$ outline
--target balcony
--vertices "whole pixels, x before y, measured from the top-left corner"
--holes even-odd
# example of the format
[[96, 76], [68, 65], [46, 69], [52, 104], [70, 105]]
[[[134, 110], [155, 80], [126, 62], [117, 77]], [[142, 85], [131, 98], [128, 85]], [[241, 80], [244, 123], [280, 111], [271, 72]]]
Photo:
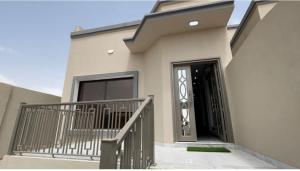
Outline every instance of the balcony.
[[47, 156], [56, 157], [88, 159], [95, 160], [100, 160], [99, 168], [106, 168], [110, 169], [117, 168], [124, 168], [128, 169], [135, 168], [149, 168], [154, 162], [154, 134], [153, 97], [149, 96], [145, 99], [111, 100], [53, 104], [41, 104], [35, 105], [27, 104], [20, 106], [20, 114], [13, 144], [12, 145], [12, 153], [16, 155], [29, 155], [27, 156], [37, 155], [40, 157]]

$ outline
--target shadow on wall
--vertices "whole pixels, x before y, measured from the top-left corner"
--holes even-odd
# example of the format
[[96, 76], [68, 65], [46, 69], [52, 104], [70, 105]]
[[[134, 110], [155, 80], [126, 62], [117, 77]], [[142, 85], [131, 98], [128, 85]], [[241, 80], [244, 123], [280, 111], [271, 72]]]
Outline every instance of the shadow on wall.
[[279, 2], [266, 17], [255, 26], [234, 56], [226, 71], [228, 77], [232, 103], [234, 108], [232, 115], [235, 127], [236, 142], [253, 150], [295, 167], [300, 168], [300, 150], [299, 146], [300, 142], [300, 125], [299, 123], [300, 117], [299, 113], [300, 109], [299, 100], [300, 102], [300, 57], [299, 45], [300, 43], [300, 24], [299, 20], [300, 10], [300, 2]]

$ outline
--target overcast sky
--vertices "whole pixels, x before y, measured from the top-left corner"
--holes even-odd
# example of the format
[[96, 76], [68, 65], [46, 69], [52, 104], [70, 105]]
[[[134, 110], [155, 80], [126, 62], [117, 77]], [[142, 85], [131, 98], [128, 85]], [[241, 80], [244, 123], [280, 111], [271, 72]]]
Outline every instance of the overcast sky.
[[[4, 82], [18, 86], [60, 96], [62, 92], [67, 64], [70, 41], [70, 33], [77, 24], [85, 28], [91, 28], [135, 20], [140, 20], [147, 13], [149, 13], [155, 1], [123, 1], [104, 1], [82, 2], [78, 1], [74, 2], [47, 2], [43, 1], [29, 2], [0, 2], [0, 82]], [[236, 0], [233, 14], [230, 20], [229, 24], [238, 24], [243, 16], [250, 3], [250, 0], [238, 1]]]

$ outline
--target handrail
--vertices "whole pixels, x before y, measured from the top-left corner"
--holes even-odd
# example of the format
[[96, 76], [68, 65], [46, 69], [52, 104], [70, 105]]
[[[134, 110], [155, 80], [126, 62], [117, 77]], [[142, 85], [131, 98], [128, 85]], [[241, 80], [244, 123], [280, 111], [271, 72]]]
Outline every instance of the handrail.
[[23, 104], [22, 106], [26, 107], [37, 106], [44, 106], [61, 105], [67, 105], [82, 104], [99, 103], [107, 103], [122, 102], [126, 102], [139, 101], [143, 101], [146, 99], [140, 98], [135, 98], [133, 99], [124, 99], [108, 100], [104, 100], [88, 101], [72, 102], [67, 102], [57, 103], [41, 104]]
[[11, 150], [12, 154], [32, 155], [32, 154], [49, 155], [55, 156], [59, 155], [70, 156], [81, 156], [93, 159], [99, 159], [101, 151], [101, 140], [105, 138], [114, 138], [123, 127], [127, 123], [143, 101], [143, 99], [121, 99], [119, 100], [91, 101], [51, 104], [24, 104], [20, 106], [20, 112], [13, 142], [11, 145]]
[[145, 106], [152, 101], [152, 97], [148, 97], [139, 107], [133, 115], [120, 131], [116, 136], [115, 138], [117, 141], [118, 146], [119, 144], [119, 143], [123, 141], [126, 135], [130, 130], [131, 127], [133, 127], [133, 123], [137, 120]]
[[124, 169], [122, 168], [128, 169], [133, 168], [140, 169], [144, 169], [148, 167], [154, 163], [154, 119], [153, 96], [148, 96], [137, 109], [132, 116], [124, 126], [118, 133], [114, 138], [108, 139], [102, 139], [101, 144], [101, 148], [100, 169], [114, 169], [119, 168]]

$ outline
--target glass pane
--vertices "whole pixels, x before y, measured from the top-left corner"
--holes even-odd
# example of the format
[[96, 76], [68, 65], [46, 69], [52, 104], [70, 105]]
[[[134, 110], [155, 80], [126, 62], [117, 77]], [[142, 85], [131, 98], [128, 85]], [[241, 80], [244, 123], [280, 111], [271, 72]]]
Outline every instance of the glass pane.
[[105, 81], [87, 81], [85, 82], [80, 82], [79, 86], [78, 101], [89, 101], [100, 100], [104, 100], [105, 98]]
[[181, 132], [183, 136], [187, 136], [191, 135], [190, 115], [190, 107], [188, 101], [188, 94], [187, 75], [187, 71], [184, 69], [180, 69], [177, 74], [178, 78], [178, 94], [180, 106], [181, 120]]
[[107, 83], [107, 96], [106, 98], [107, 100], [112, 99], [129, 99], [133, 98], [133, 79], [131, 78], [123, 78], [125, 79], [120, 79], [108, 80]]

